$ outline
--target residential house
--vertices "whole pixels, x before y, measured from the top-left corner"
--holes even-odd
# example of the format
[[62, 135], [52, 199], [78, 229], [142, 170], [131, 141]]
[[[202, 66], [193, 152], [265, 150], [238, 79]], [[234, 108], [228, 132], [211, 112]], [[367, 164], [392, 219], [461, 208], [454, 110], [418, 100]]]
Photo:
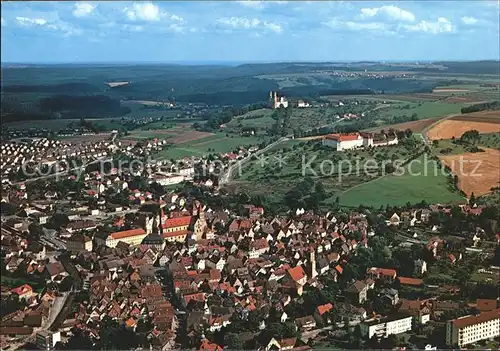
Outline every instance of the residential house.
[[344, 291], [345, 295], [352, 301], [357, 304], [363, 304], [367, 299], [368, 285], [361, 281], [356, 281], [351, 285]]

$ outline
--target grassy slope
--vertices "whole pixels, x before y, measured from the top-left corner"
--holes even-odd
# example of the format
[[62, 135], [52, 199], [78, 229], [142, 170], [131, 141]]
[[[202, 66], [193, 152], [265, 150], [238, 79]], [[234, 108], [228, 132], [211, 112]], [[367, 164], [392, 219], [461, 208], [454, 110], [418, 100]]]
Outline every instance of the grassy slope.
[[202, 156], [209, 153], [220, 153], [229, 152], [240, 146], [248, 146], [257, 145], [264, 141], [267, 141], [268, 137], [252, 136], [246, 137], [230, 134], [228, 138], [225, 133], [216, 133], [216, 135], [181, 144], [171, 146], [163, 150], [154, 156], [155, 158], [160, 159], [180, 158], [194, 156]]
[[[425, 200], [429, 203], [454, 203], [464, 201], [458, 192], [449, 191], [447, 177], [441, 174], [439, 170], [437, 175], [434, 174], [434, 163], [430, 159], [426, 162], [423, 155], [420, 159], [420, 164], [414, 164], [410, 169], [412, 173], [423, 173], [420, 175], [411, 175], [406, 172], [401, 176], [389, 175], [351, 189], [340, 196], [340, 204], [347, 206], [357, 206], [361, 204], [377, 207], [384, 206], [388, 204], [395, 205], [402, 205], [408, 202], [415, 203]], [[427, 172], [425, 172], [425, 165], [427, 165]]]

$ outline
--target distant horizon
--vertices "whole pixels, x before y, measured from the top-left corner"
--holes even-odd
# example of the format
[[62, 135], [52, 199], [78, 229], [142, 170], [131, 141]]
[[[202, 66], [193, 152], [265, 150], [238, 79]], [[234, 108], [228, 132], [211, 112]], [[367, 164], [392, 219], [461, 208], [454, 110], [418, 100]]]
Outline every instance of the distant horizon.
[[260, 61], [254, 60], [245, 61], [221, 60], [205, 60], [193, 61], [189, 60], [183, 61], [71, 61], [52, 61], [54, 62], [44, 61], [37, 62], [31, 61], [9, 61], [1, 62], [1, 66], [10, 65], [45, 65], [49, 66], [56, 65], [182, 65], [187, 66], [196, 65], [209, 66], [213, 65], [230, 66], [235, 66], [249, 64], [334, 64], [348, 64], [367, 63], [390, 64], [440, 63], [447, 62], [500, 62], [500, 59], [485, 58], [483, 59], [476, 59], [460, 60], [456, 59], [440, 60], [371, 60], [364, 59], [362, 60], [307, 60], [302, 61], [296, 60], [292, 60], [288, 61], [284, 60], [269, 61], [265, 60]]

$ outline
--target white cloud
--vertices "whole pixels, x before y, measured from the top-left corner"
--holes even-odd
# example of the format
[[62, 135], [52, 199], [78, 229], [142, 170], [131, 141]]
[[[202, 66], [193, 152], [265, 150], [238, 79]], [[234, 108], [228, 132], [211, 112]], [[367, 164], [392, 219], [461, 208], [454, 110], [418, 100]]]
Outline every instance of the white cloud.
[[423, 20], [418, 23], [414, 25], [406, 25], [403, 27], [409, 31], [429, 33], [431, 34], [448, 33], [453, 32], [454, 28], [451, 22], [447, 19], [443, 17], [439, 17], [436, 22], [428, 22]]
[[93, 12], [96, 7], [95, 5], [88, 3], [76, 3], [74, 7], [73, 14], [76, 17], [84, 17], [89, 15]]
[[278, 24], [270, 22], [264, 22], [263, 25], [266, 28], [276, 33], [282, 33], [283, 30], [281, 26]]
[[47, 22], [45, 19], [41, 18], [34, 18], [20, 17], [16, 17], [16, 21], [22, 26], [30, 27], [33, 26], [43, 26], [47, 24]]
[[464, 23], [466, 25], [473, 25], [477, 23], [479, 21], [475, 18], [466, 16], [461, 18], [462, 23]]
[[132, 8], [125, 8], [124, 11], [129, 20], [135, 21], [137, 20], [148, 21], [159, 21], [161, 14], [160, 10], [158, 6], [150, 2], [146, 2], [144, 3], [134, 3]]
[[415, 21], [415, 15], [411, 12], [392, 5], [385, 5], [378, 8], [361, 8], [361, 18], [371, 18], [377, 16], [381, 16], [390, 19], [401, 21], [411, 22]]
[[6, 26], [6, 22], [3, 18], [2, 16], [1, 18], [1, 24], [2, 28], [4, 26]]
[[183, 22], [184, 20], [183, 18], [177, 15], [174, 14], [170, 16], [170, 19], [174, 21], [176, 21]]
[[242, 17], [227, 17], [225, 18], [219, 18], [217, 21], [218, 24], [235, 29], [259, 29], [257, 28], [266, 29], [272, 31], [276, 33], [282, 33], [283, 29], [282, 29], [281, 25], [272, 22], [262, 21], [256, 18], [251, 19]]
[[126, 24], [122, 26], [123, 30], [124, 30], [132, 32], [142, 32], [144, 30], [143, 26], [137, 25], [132, 25]]
[[168, 26], [168, 28], [169, 30], [176, 33], [183, 33], [188, 29], [184, 26], [180, 25], [176, 23], [173, 23]]
[[75, 35], [79, 35], [83, 34], [83, 30], [74, 27], [65, 22], [58, 19], [52, 19], [50, 22], [43, 18], [15, 17], [17, 24], [23, 27], [30, 28], [39, 28], [52, 31], [56, 31], [61, 33], [66, 37]]
[[336, 29], [345, 29], [353, 31], [365, 30], [372, 31], [379, 31], [383, 32], [388, 31], [387, 27], [384, 23], [372, 22], [367, 23], [365, 22], [341, 21], [335, 20], [337, 19], [333, 19], [327, 22], [323, 22], [323, 24], [331, 28]]

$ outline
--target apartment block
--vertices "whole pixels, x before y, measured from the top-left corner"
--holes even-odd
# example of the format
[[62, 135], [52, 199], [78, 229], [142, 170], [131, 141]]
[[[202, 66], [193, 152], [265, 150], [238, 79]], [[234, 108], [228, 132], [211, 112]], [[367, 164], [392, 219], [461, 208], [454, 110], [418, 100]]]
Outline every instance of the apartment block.
[[456, 346], [461, 347], [478, 342], [478, 341], [491, 339], [500, 336], [500, 309], [495, 309], [495, 310], [483, 312], [477, 315], [471, 315], [448, 321], [446, 331], [446, 344], [450, 346]]
[[404, 314], [406, 315], [397, 315], [388, 317], [380, 318], [375, 318], [368, 320], [364, 322], [360, 325], [362, 337], [372, 338], [374, 335], [380, 338], [384, 337], [385, 338], [392, 334], [398, 334], [403, 333], [412, 329], [412, 316]]

